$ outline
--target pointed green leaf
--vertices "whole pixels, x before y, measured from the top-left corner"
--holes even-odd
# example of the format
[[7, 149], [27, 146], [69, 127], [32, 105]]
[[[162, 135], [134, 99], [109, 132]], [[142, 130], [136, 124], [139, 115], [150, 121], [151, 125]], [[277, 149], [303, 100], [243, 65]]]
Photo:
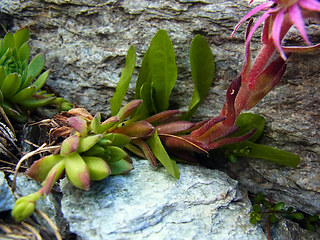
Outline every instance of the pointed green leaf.
[[28, 66], [28, 73], [27, 71], [28, 76], [32, 74], [32, 80], [36, 78], [39, 75], [43, 68], [45, 63], [45, 59], [43, 54], [39, 53], [41, 54], [37, 54], [31, 61]]
[[120, 79], [117, 85], [115, 93], [111, 99], [110, 101], [111, 109], [111, 115], [113, 116], [117, 114], [118, 113], [125, 95], [127, 91], [132, 75], [134, 71], [136, 59], [136, 52], [134, 46], [131, 46], [128, 51], [126, 58], [126, 63], [125, 67], [122, 72]]
[[154, 155], [162, 164], [167, 170], [174, 178], [179, 179], [180, 175], [179, 170], [177, 166], [175, 161], [171, 159], [170, 158], [162, 144], [157, 132], [156, 131], [148, 141], [147, 139], [147, 143], [148, 145], [151, 149]]
[[227, 145], [226, 148], [233, 154], [237, 156], [241, 156], [253, 158], [258, 158], [263, 159], [277, 163], [285, 166], [292, 167], [297, 167], [300, 163], [300, 158], [296, 155], [292, 153], [282, 150], [268, 146], [260, 144], [256, 144], [249, 141], [245, 141], [245, 142], [234, 144]]
[[107, 140], [108, 140], [112, 143], [109, 144], [115, 146], [123, 148], [125, 146], [129, 143], [130, 143], [131, 139], [129, 136], [123, 134], [115, 133], [110, 133], [103, 136], [102, 139]]
[[20, 29], [13, 35], [15, 43], [16, 48], [19, 49], [24, 43], [28, 41], [30, 36], [29, 29], [27, 26], [25, 27], [24, 27]]
[[4, 101], [1, 102], [1, 106], [5, 112], [8, 117], [12, 118], [21, 123], [26, 122], [27, 120], [27, 116], [24, 114], [19, 113], [17, 110], [15, 110], [11, 104], [4, 100]]
[[36, 86], [36, 90], [40, 90], [46, 82], [48, 76], [50, 72], [50, 70], [48, 70], [46, 71], [39, 76], [38, 79], [32, 84]]
[[108, 164], [111, 170], [111, 175], [117, 175], [124, 174], [132, 170], [133, 168], [132, 164], [127, 161], [123, 159], [116, 162]]
[[166, 31], [164, 30], [159, 30], [155, 35], [151, 41], [149, 49], [149, 56], [148, 60], [149, 64], [149, 69], [152, 83], [153, 93], [153, 98], [154, 104], [158, 112], [164, 111], [168, 109], [169, 103], [169, 98], [172, 90], [177, 78], [177, 68], [175, 60], [175, 55], [173, 45]]
[[35, 108], [42, 107], [51, 103], [54, 101], [55, 97], [47, 97], [49, 98], [32, 99], [28, 99], [21, 102], [19, 104], [25, 108], [30, 110]]
[[85, 137], [81, 137], [79, 140], [79, 145], [77, 150], [79, 153], [87, 151], [97, 143], [102, 137], [101, 133], [96, 135], [93, 135]]
[[24, 89], [23, 89], [17, 93], [12, 97], [10, 99], [11, 102], [15, 103], [19, 103], [31, 97], [35, 94], [36, 90], [36, 86], [31, 85], [33, 86], [28, 87]]
[[190, 56], [190, 61], [192, 78], [194, 85], [194, 90], [191, 102], [187, 113], [182, 118], [188, 121], [194, 113], [205, 98], [208, 93], [213, 80], [215, 69], [214, 58], [209, 45], [205, 39], [205, 38], [198, 34], [192, 41], [189, 52]]
[[12, 73], [8, 75], [7, 76], [5, 79], [1, 88], [2, 93], [5, 98], [8, 98], [12, 96], [16, 93], [20, 86], [22, 81], [20, 77], [19, 77], [17, 73]]
[[20, 88], [20, 90], [21, 90], [31, 85], [31, 83], [34, 78], [32, 74], [31, 75], [27, 75], [27, 71], [26, 70], [23, 74], [22, 78], [23, 80], [22, 84]]
[[18, 51], [19, 58], [21, 62], [28, 62], [28, 61], [30, 57], [30, 48], [28, 42], [27, 42], [23, 44]]
[[136, 84], [135, 93], [135, 99], [141, 99], [141, 95], [140, 94], [142, 85], [146, 82], [148, 81], [149, 75], [149, 65], [148, 58], [149, 50], [147, 50], [143, 58], [141, 67], [139, 71], [139, 73]]
[[250, 113], [243, 113], [238, 116], [234, 124], [240, 128], [232, 135], [230, 136], [235, 137], [245, 135], [253, 129], [257, 129], [255, 133], [248, 139], [249, 141], [254, 142], [260, 137], [263, 132], [264, 128], [266, 122], [264, 117], [256, 114]]
[[6, 77], [7, 76], [5, 71], [3, 67], [4, 66], [0, 66], [0, 88], [1, 90], [4, 81]]
[[4, 50], [7, 50], [9, 48], [13, 48], [11, 49], [15, 48], [15, 41], [13, 35], [11, 31], [8, 31], [3, 39], [3, 46]]

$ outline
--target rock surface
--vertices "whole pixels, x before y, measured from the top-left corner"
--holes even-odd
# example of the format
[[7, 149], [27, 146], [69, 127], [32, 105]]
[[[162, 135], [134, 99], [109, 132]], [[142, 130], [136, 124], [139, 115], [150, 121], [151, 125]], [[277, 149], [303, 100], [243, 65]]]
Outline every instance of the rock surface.
[[0, 212], [7, 211], [12, 209], [15, 203], [15, 199], [6, 179], [5, 180], [5, 175], [1, 170], [0, 172]]
[[267, 239], [260, 226], [249, 224], [249, 213], [251, 206], [247, 198], [242, 199], [237, 186], [237, 182], [221, 172], [193, 166], [179, 164], [181, 177], [177, 181], [169, 175], [164, 168], [155, 169], [147, 160], [134, 161], [135, 169], [125, 176], [113, 176], [92, 185], [90, 191], [83, 191], [75, 188], [64, 179], [60, 185], [63, 193], [62, 204], [62, 211], [64, 216], [70, 224], [70, 231], [76, 233], [82, 240], [133, 239], [205, 239], [251, 240]]
[[[125, 54], [131, 44], [137, 48], [137, 65], [141, 65], [142, 57], [156, 31], [161, 28], [167, 30], [175, 48], [177, 65], [179, 71], [177, 83], [173, 93], [172, 103], [174, 107], [185, 110], [192, 96], [192, 84], [188, 56], [189, 44], [196, 33], [200, 33], [206, 37], [216, 58], [216, 77], [215, 82], [206, 101], [195, 117], [201, 119], [217, 115], [222, 107], [225, 91], [230, 81], [240, 72], [243, 59], [243, 26], [232, 40], [230, 35], [236, 23], [250, 8], [245, 0], [214, 0], [178, 1], [174, 0], [158, 1], [110, 0], [106, 1], [92, 0], [88, 1], [80, 0], [1, 0], [0, 5], [1, 16], [6, 18], [5, 25], [16, 30], [25, 25], [30, 25], [33, 53], [44, 52], [46, 56], [46, 67], [53, 69], [47, 84], [64, 97], [86, 107], [93, 112], [100, 111], [105, 114], [109, 113], [108, 99], [112, 96], [115, 87], [125, 63]], [[298, 154], [303, 161], [297, 169], [283, 168], [266, 162], [256, 161], [241, 162], [239, 166], [231, 166], [236, 169], [234, 176], [252, 192], [262, 191], [277, 201], [283, 201], [297, 208], [312, 214], [319, 213], [320, 193], [320, 123], [320, 94], [317, 90], [320, 77], [319, 64], [320, 66], [319, 51], [306, 55], [293, 55], [288, 64], [287, 72], [278, 87], [273, 91], [253, 110], [265, 116], [268, 123], [262, 143], [272, 145]], [[319, 26], [311, 20], [308, 25], [310, 40], [319, 43]], [[300, 37], [293, 30], [289, 37], [289, 44], [298, 44]], [[133, 96], [134, 83], [132, 83], [126, 100], [130, 100]], [[255, 35], [252, 46], [256, 50], [259, 36]], [[137, 78], [138, 66], [132, 81]]]

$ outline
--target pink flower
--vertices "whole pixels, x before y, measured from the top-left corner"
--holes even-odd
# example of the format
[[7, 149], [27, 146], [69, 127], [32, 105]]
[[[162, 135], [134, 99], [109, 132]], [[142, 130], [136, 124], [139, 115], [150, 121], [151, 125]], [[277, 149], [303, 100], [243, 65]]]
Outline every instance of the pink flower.
[[[246, 42], [246, 47], [254, 32], [262, 22], [271, 20], [270, 22], [272, 25], [271, 39], [275, 45], [283, 59], [287, 59], [286, 58], [285, 52], [281, 45], [281, 42], [286, 33], [288, 32], [292, 25], [295, 25], [298, 30], [305, 41], [308, 45], [312, 45], [311, 44], [306, 33], [304, 22], [304, 18], [308, 18], [312, 17], [319, 18], [316, 12], [320, 12], [320, 2], [317, 0], [270, 0], [266, 2], [257, 6], [244, 16], [236, 26], [232, 34], [233, 36], [238, 27], [242, 23], [256, 13], [260, 11], [266, 11], [256, 22], [249, 33]], [[269, 36], [264, 36], [263, 39], [264, 43], [269, 40]], [[250, 4], [255, 0], [251, 0], [249, 4]], [[264, 30], [264, 34], [268, 31]]]

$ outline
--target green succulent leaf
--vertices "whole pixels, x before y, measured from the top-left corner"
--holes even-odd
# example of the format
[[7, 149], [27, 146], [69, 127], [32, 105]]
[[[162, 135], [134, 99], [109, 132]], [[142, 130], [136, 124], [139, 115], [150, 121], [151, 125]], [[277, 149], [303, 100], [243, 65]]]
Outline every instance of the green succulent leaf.
[[112, 116], [116, 115], [119, 111], [123, 100], [128, 88], [132, 75], [134, 71], [136, 59], [136, 52], [134, 46], [131, 46], [128, 51], [126, 58], [126, 63], [125, 67], [122, 72], [120, 79], [117, 85], [115, 93], [111, 99], [110, 101], [111, 109], [111, 114]]
[[40, 99], [34, 98], [25, 100], [19, 103], [22, 106], [27, 109], [33, 109], [47, 105], [53, 102], [56, 98], [57, 97], [45, 97], [43, 98], [38, 98]]
[[148, 49], [145, 54], [143, 58], [141, 68], [140, 67], [139, 73], [136, 84], [135, 93], [135, 99], [142, 99], [141, 94], [141, 89], [144, 83], [151, 80], [147, 80], [150, 78], [149, 71], [149, 49]]
[[4, 66], [0, 66], [0, 88], [1, 90], [4, 81], [6, 77], [7, 76], [5, 71], [3, 67]]
[[155, 132], [150, 139], [147, 140], [147, 143], [151, 150], [154, 155], [161, 163], [174, 178], [179, 179], [180, 175], [178, 167], [175, 161], [170, 158], [163, 145], [157, 133], [158, 132]]
[[132, 164], [127, 161], [123, 159], [113, 163], [108, 163], [109, 166], [111, 170], [111, 175], [117, 175], [124, 174], [132, 170], [133, 168]]
[[90, 177], [90, 180], [95, 181], [101, 180], [107, 177], [111, 174], [111, 170], [107, 163], [101, 158], [100, 157], [84, 156], [83, 155], [83, 160], [84, 160], [88, 168]]
[[30, 57], [30, 48], [28, 42], [24, 43], [19, 49], [18, 52], [19, 58], [21, 62], [21, 63], [25, 62], [27, 63]]
[[4, 50], [8, 50], [6, 49], [10, 48], [12, 49], [15, 48], [15, 41], [13, 35], [11, 31], [8, 31], [4, 37], [3, 40], [3, 46]]
[[84, 137], [81, 137], [79, 140], [79, 145], [77, 150], [79, 153], [87, 151], [97, 143], [98, 143], [102, 136], [101, 134], [95, 134], [97, 135], [92, 135]]
[[246, 134], [252, 130], [252, 129], [256, 129], [256, 132], [247, 140], [253, 142], [254, 142], [260, 137], [263, 132], [265, 124], [266, 121], [264, 117], [256, 114], [250, 113], [243, 113], [238, 116], [234, 124], [240, 128], [231, 136], [234, 137], [241, 136]]
[[211, 85], [214, 77], [215, 67], [214, 58], [209, 45], [205, 39], [205, 38], [198, 34], [197, 34], [193, 40], [192, 40], [189, 52], [190, 56], [190, 61], [192, 78], [194, 85], [194, 90], [191, 102], [187, 113], [183, 117], [184, 120], [189, 120], [208, 94]]
[[71, 135], [62, 142], [60, 153], [61, 156], [66, 156], [74, 152], [78, 149], [79, 143], [79, 136], [77, 135]]
[[300, 158], [296, 155], [292, 153], [282, 150], [268, 146], [260, 144], [256, 144], [249, 141], [245, 141], [245, 142], [234, 144], [227, 145], [226, 148], [233, 154], [237, 156], [241, 156], [246, 157], [263, 159], [274, 162], [278, 164], [279, 164], [290, 167], [297, 167], [300, 163]]
[[53, 186], [58, 179], [61, 178], [64, 172], [65, 168], [65, 162], [66, 161], [62, 160], [55, 165], [51, 168], [45, 180], [42, 182], [43, 188], [44, 193], [47, 195], [49, 194]]
[[153, 92], [153, 99], [157, 112], [166, 111], [169, 105], [169, 98], [172, 90], [177, 78], [177, 69], [175, 59], [175, 55], [173, 45], [166, 31], [164, 30], [159, 30], [155, 35], [151, 41], [149, 49], [149, 60], [148, 58], [149, 65], [149, 69], [151, 77]]
[[293, 217], [298, 220], [300, 220], [304, 219], [304, 215], [302, 213], [298, 212], [297, 212], [293, 214]]
[[90, 177], [88, 168], [82, 157], [76, 152], [74, 152], [64, 157], [65, 165], [65, 169], [68, 179], [74, 186], [84, 190], [89, 190], [90, 184]]
[[15, 103], [19, 103], [25, 100], [30, 98], [35, 94], [36, 90], [36, 86], [33, 85], [29, 87], [23, 89], [17, 93], [12, 97], [10, 99], [11, 102]]
[[40, 90], [40, 88], [42, 88], [45, 83], [50, 72], [50, 70], [48, 70], [46, 71], [39, 76], [39, 78], [32, 84], [36, 86], [36, 90]]
[[26, 122], [27, 120], [27, 116], [24, 114], [22, 114], [15, 110], [10, 103], [9, 103], [5, 100], [4, 99], [1, 103], [1, 106], [7, 115], [12, 118], [21, 123]]
[[21, 79], [18, 75], [17, 73], [12, 73], [8, 75], [7, 76], [4, 81], [1, 88], [2, 93], [5, 98], [8, 98], [12, 96], [16, 93], [19, 88], [21, 84]]
[[130, 143], [131, 139], [129, 136], [123, 134], [115, 133], [110, 133], [103, 136], [102, 139], [107, 140], [109, 140], [111, 142], [110, 145], [116, 146], [121, 148], [126, 146], [126, 145]]
[[43, 54], [39, 53], [41, 54], [37, 54], [31, 61], [28, 66], [28, 70], [27, 72], [28, 76], [31, 75], [33, 76], [31, 80], [35, 79], [41, 72], [43, 68], [45, 63], [45, 59]]
[[110, 163], [120, 161], [118, 160], [124, 159], [127, 155], [125, 151], [120, 148], [116, 146], [109, 146], [105, 148], [105, 150], [108, 156], [108, 158], [107, 162]]
[[16, 49], [19, 49], [24, 43], [28, 41], [30, 36], [29, 29], [27, 26], [25, 27], [24, 27], [18, 30], [13, 36], [15, 44]]
[[105, 148], [102, 146], [97, 144], [95, 145], [86, 151], [81, 153], [81, 155], [86, 156], [93, 156], [100, 157], [104, 159], [108, 159], [106, 158], [108, 157], [105, 152]]
[[27, 171], [27, 175], [32, 178], [36, 180], [41, 182], [45, 180], [48, 174], [53, 167], [59, 162], [63, 159], [63, 157], [59, 155], [52, 155], [54, 154], [41, 158], [40, 160], [35, 161]]
[[274, 213], [270, 213], [272, 214], [269, 214], [269, 219], [270, 223], [274, 223], [278, 220], [275, 214]]
[[284, 210], [285, 206], [286, 205], [282, 202], [278, 202], [274, 207], [274, 210], [279, 211]]

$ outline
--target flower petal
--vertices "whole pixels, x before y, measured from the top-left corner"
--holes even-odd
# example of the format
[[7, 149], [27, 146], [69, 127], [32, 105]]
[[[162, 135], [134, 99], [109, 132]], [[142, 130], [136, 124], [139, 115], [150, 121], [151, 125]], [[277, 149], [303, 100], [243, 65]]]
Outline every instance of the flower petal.
[[304, 23], [301, 12], [297, 4], [293, 4], [288, 10], [289, 14], [291, 20], [297, 28], [303, 38], [308, 45], [312, 45], [311, 44], [306, 33]]
[[309, 10], [316, 11], [320, 12], [320, 5], [319, 1], [315, 0], [301, 0], [297, 3], [304, 8]]
[[240, 25], [246, 20], [256, 13], [262, 10], [264, 10], [272, 6], [275, 3], [272, 1], [268, 1], [268, 2], [261, 4], [254, 8], [245, 15], [239, 22], [234, 29], [234, 30], [231, 35], [232, 36], [234, 35]]
[[283, 21], [284, 17], [284, 12], [285, 14], [286, 9], [281, 9], [276, 16], [273, 24], [272, 35], [272, 36], [274, 43], [280, 54], [283, 59], [286, 60], [287, 58], [281, 46], [280, 34]]

